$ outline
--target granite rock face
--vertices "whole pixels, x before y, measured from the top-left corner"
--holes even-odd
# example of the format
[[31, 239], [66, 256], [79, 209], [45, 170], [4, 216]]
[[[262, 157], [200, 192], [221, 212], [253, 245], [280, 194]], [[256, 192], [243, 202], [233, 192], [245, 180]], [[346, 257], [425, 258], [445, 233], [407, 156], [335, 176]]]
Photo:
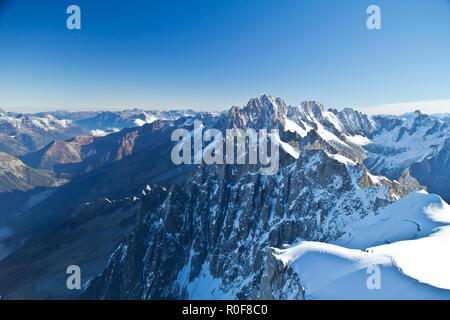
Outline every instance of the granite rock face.
[[200, 166], [194, 170], [184, 183], [173, 186], [162, 205], [158, 207], [151, 204], [151, 197], [142, 202], [139, 221], [133, 233], [116, 250], [104, 272], [91, 281], [82, 297], [92, 299], [185, 299], [208, 298], [251, 299], [302, 299], [302, 285], [289, 269], [279, 264], [271, 252], [272, 247], [279, 248], [303, 239], [322, 241], [331, 241], [340, 237], [343, 226], [362, 217], [399, 197], [395, 192], [405, 195], [409, 192], [407, 188], [386, 179], [381, 183], [368, 180], [361, 186], [361, 181], [369, 174], [363, 165], [343, 163], [331, 158], [324, 150], [305, 150], [299, 159], [295, 160], [284, 154], [286, 165], [281, 168], [277, 175], [269, 176], [260, 175], [258, 165], [240, 165]]

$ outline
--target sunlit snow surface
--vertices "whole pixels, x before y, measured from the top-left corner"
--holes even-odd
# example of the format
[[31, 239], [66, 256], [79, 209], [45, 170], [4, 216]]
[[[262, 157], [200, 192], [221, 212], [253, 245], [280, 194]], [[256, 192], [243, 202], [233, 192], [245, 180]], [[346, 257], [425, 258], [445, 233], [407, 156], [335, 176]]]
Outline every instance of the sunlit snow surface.
[[[450, 253], [450, 207], [438, 196], [429, 194], [423, 191], [411, 194], [379, 210], [378, 214], [372, 214], [346, 228], [346, 234], [333, 244], [304, 241], [282, 250], [276, 250], [276, 257], [286, 265], [290, 265], [299, 276], [305, 289], [306, 298], [313, 299], [450, 299], [450, 283]], [[367, 280], [372, 274], [367, 269], [374, 265], [380, 267], [381, 289], [368, 289]]]

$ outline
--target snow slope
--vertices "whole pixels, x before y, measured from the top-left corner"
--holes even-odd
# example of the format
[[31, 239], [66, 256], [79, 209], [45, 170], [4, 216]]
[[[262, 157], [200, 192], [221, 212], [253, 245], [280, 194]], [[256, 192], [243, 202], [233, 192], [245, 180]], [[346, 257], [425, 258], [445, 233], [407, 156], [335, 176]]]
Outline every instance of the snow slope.
[[439, 230], [428, 237], [418, 239], [401, 241], [386, 245], [370, 248], [369, 251], [373, 251], [374, 253], [387, 255], [392, 257], [404, 273], [424, 283], [440, 288], [450, 290], [450, 277], [449, 273], [450, 267], [450, 256], [447, 249], [450, 247], [450, 226], [446, 226], [438, 229]]
[[[404, 274], [395, 264], [394, 260], [386, 255], [366, 252], [354, 249], [349, 249], [330, 244], [305, 241], [297, 245], [283, 250], [276, 250], [275, 256], [285, 264], [290, 266], [299, 276], [304, 286], [306, 299], [429, 299], [450, 299], [450, 291], [445, 290], [421, 283], [415, 279]], [[380, 271], [380, 289], [370, 289], [367, 283], [372, 275], [374, 266], [378, 267]]]
[[[299, 276], [306, 290], [306, 298], [317, 299], [450, 299], [450, 257], [447, 253], [450, 245], [450, 206], [438, 196], [421, 191], [417, 191], [381, 209], [376, 213], [371, 213], [361, 220], [346, 227], [344, 235], [332, 244], [305, 241], [282, 250], [276, 249], [276, 257], [286, 265], [290, 265]], [[371, 275], [367, 269], [376, 264], [381, 270], [381, 290], [368, 289], [367, 280]]]
[[346, 234], [334, 243], [349, 248], [362, 249], [388, 243], [399, 241], [426, 237], [435, 232], [436, 228], [450, 224], [450, 207], [438, 195], [430, 194], [422, 190], [414, 192], [405, 197], [398, 200], [387, 206], [380, 209], [377, 214], [369, 213], [365, 218], [347, 226], [345, 230]]

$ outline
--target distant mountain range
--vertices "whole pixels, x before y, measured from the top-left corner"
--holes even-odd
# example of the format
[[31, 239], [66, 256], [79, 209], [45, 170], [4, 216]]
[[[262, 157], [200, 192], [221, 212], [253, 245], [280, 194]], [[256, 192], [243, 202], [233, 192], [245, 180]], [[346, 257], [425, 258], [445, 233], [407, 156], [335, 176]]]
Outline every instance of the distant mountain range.
[[[339, 111], [326, 108], [317, 101], [304, 102], [297, 106], [287, 106], [282, 99], [263, 95], [252, 99], [244, 108], [234, 107], [222, 113], [184, 111], [154, 112], [135, 110], [116, 112], [57, 112], [25, 115], [2, 112], [0, 118], [0, 144], [4, 173], [0, 175], [0, 186], [9, 186], [0, 195], [2, 214], [0, 218], [0, 294], [7, 298], [165, 299], [195, 298], [264, 299], [348, 298], [345, 288], [362, 294], [357, 282], [347, 281], [343, 274], [337, 274], [322, 287], [310, 271], [316, 255], [324, 268], [335, 266], [328, 261], [339, 259], [360, 278], [365, 269], [353, 262], [361, 257], [382, 264], [399, 283], [409, 288], [418, 280], [426, 282], [407, 296], [389, 287], [378, 297], [449, 297], [450, 285], [426, 277], [427, 269], [413, 269], [409, 258], [388, 249], [389, 259], [364, 252], [369, 248], [405, 240], [426, 239], [419, 243], [425, 245], [435, 228], [449, 225], [450, 177], [449, 151], [450, 135], [448, 117], [423, 114], [419, 111], [401, 116], [370, 116], [349, 108]], [[278, 129], [278, 136], [272, 137], [281, 149], [279, 172], [272, 176], [261, 176], [258, 164], [202, 165], [174, 165], [170, 157], [172, 148], [178, 143], [170, 140], [173, 131], [181, 127], [193, 134], [194, 120], [201, 121], [205, 129], [214, 128], [224, 133], [229, 128]], [[70, 291], [65, 288], [65, 267], [78, 264], [83, 271], [83, 292]], [[437, 253], [431, 257], [432, 263], [450, 267]], [[446, 234], [439, 234], [438, 247], [448, 244]], [[10, 183], [13, 174], [15, 183]]]
[[19, 156], [23, 155], [31, 151], [35, 151], [43, 147], [54, 140], [66, 140], [82, 134], [103, 135], [129, 127], [141, 126], [147, 123], [151, 123], [156, 120], [175, 120], [181, 117], [192, 116], [196, 114], [193, 110], [179, 111], [147, 111], [136, 109], [115, 112], [103, 111], [74, 112], [62, 111], [44, 112], [33, 114], [26, 114], [11, 112], [7, 112], [0, 109], [0, 151], [8, 153], [12, 155]]

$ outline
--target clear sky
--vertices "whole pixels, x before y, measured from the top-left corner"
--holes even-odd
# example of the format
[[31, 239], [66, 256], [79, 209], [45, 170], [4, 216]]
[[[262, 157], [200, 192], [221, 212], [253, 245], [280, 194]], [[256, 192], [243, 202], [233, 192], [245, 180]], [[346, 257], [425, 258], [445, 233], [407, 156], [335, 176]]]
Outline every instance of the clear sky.
[[[190, 108], [197, 110], [222, 110], [233, 105], [244, 105], [250, 98], [265, 92], [281, 97], [289, 104], [297, 104], [303, 100], [317, 100], [331, 107], [360, 107], [433, 100], [450, 101], [450, 0], [342, 0], [189, 0], [133, 1], [69, 0], [38, 1], [12, 0], [0, 4], [0, 107], [10, 111], [26, 112], [59, 109], [73, 110], [142, 108], [157, 109]], [[371, 3], [381, 7], [381, 30], [368, 30], [366, 26], [366, 9]], [[66, 26], [66, 9], [72, 3], [81, 7], [81, 30], [68, 30]], [[445, 103], [442, 112], [450, 112], [450, 105]]]

